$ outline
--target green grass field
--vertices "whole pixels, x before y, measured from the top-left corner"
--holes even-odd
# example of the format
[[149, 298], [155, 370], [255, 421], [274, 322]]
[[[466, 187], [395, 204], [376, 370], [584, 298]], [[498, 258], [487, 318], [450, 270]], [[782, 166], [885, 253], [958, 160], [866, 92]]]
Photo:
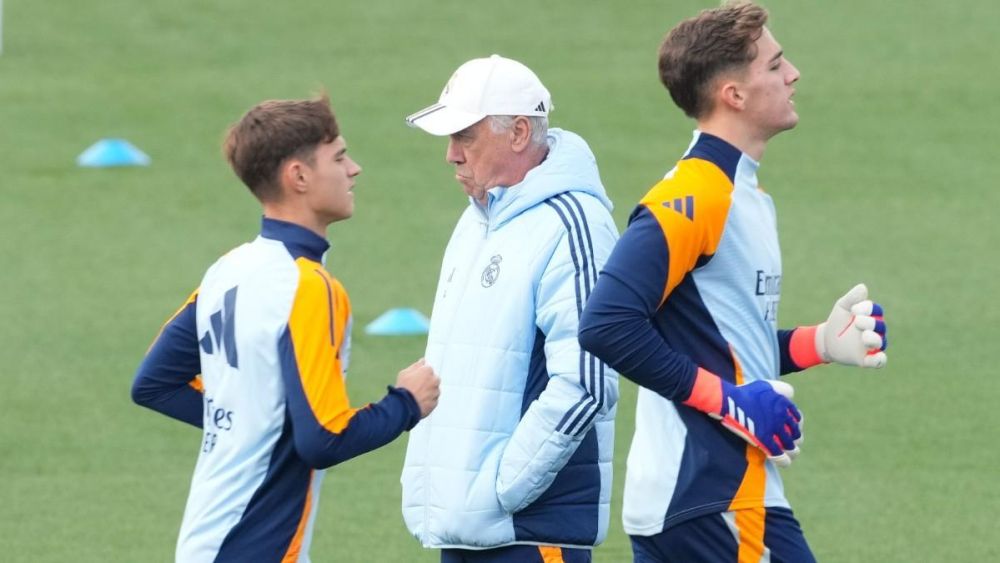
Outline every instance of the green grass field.
[[[443, 246], [465, 201], [444, 160], [445, 142], [406, 128], [402, 117], [433, 102], [453, 69], [466, 59], [498, 52], [531, 65], [554, 94], [553, 124], [580, 132], [593, 146], [621, 228], [636, 200], [671, 166], [688, 142], [692, 126], [672, 105], [656, 78], [655, 51], [669, 26], [713, 2], [462, 2], [162, 0], [93, 2], [9, 0], [3, 3], [3, 53], [0, 57], [0, 434], [0, 560], [13, 562], [170, 561], [199, 442], [199, 432], [131, 404], [128, 391], [135, 368], [160, 324], [180, 304], [216, 256], [256, 235], [257, 205], [224, 164], [219, 147], [224, 128], [256, 101], [329, 91], [353, 156], [366, 168], [358, 183], [356, 218], [331, 228], [330, 268], [351, 292], [356, 324], [349, 389], [355, 403], [376, 400], [402, 367], [423, 353], [422, 338], [370, 338], [360, 329], [388, 307], [413, 305], [428, 314]], [[992, 440], [1000, 424], [1000, 387], [990, 349], [1000, 337], [1000, 242], [998, 177], [1000, 56], [995, 44], [997, 7], [987, 0], [956, 2], [803, 2], [769, 1], [774, 33], [802, 74], [796, 97], [801, 124], [771, 143], [759, 175], [778, 206], [784, 254], [782, 326], [822, 321], [835, 298], [862, 279], [888, 310], [890, 366], [874, 374], [830, 366], [790, 377], [808, 421], [804, 455], [785, 473], [789, 496], [820, 561], [999, 561], [1000, 449]], [[316, 562], [437, 561], [408, 535], [400, 517], [398, 479], [404, 440], [328, 472], [311, 555]], [[620, 523], [621, 480], [633, 422], [635, 386], [624, 382], [617, 434], [615, 503], [610, 537], [595, 553], [595, 562], [629, 562], [629, 545]], [[150, 168], [95, 170], [75, 167], [76, 155], [101, 137], [125, 137], [153, 156]]]

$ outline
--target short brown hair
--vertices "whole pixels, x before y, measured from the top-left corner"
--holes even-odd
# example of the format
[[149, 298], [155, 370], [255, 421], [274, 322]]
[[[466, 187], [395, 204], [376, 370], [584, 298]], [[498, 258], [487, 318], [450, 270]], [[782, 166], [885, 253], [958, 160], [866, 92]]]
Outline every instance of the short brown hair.
[[277, 176], [281, 166], [289, 157], [298, 157], [312, 163], [314, 150], [319, 144], [333, 142], [339, 135], [339, 128], [330, 106], [328, 96], [324, 95], [308, 100], [274, 100], [262, 102], [251, 109], [235, 124], [228, 131], [223, 147], [224, 154], [236, 174], [260, 201], [273, 201], [281, 195]]
[[755, 43], [761, 36], [768, 17], [767, 11], [760, 6], [747, 2], [729, 2], [721, 7], [702, 11], [695, 17], [682, 21], [667, 34], [659, 50], [659, 73], [661, 81], [667, 88], [674, 102], [690, 117], [698, 119], [708, 114], [713, 107], [708, 89], [715, 78], [724, 72], [742, 67], [750, 63], [757, 55]]

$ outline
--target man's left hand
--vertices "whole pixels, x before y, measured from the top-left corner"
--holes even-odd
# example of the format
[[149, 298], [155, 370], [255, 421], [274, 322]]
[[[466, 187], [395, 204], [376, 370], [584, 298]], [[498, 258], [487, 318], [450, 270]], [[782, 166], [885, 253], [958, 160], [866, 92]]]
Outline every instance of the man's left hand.
[[880, 368], [885, 366], [887, 357], [884, 351], [887, 345], [885, 324], [882, 307], [868, 299], [868, 288], [863, 284], [858, 284], [836, 302], [826, 322], [818, 325], [815, 336], [816, 351], [823, 361], [870, 368]]

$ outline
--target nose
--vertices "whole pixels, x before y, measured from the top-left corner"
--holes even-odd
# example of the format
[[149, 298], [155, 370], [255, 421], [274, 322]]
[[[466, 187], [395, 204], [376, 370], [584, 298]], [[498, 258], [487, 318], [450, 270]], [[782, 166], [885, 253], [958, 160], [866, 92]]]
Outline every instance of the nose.
[[464, 163], [464, 155], [459, 144], [452, 137], [449, 141], [446, 154], [446, 161], [456, 165]]
[[361, 174], [363, 169], [357, 162], [350, 158], [349, 176], [353, 178]]
[[800, 77], [800, 73], [798, 69], [788, 60], [788, 66], [790, 70], [790, 73], [788, 77], [788, 83], [790, 84], [794, 83], [798, 81]]

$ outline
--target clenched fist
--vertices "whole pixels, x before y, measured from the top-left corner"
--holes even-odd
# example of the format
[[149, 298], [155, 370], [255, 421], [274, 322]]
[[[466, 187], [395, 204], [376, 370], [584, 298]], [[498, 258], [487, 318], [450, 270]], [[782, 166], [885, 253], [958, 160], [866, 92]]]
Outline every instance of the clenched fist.
[[425, 363], [424, 359], [422, 358], [400, 372], [397, 378], [396, 387], [408, 390], [416, 401], [421, 413], [421, 418], [426, 417], [437, 405], [440, 392], [440, 379], [434, 372], [433, 368]]

